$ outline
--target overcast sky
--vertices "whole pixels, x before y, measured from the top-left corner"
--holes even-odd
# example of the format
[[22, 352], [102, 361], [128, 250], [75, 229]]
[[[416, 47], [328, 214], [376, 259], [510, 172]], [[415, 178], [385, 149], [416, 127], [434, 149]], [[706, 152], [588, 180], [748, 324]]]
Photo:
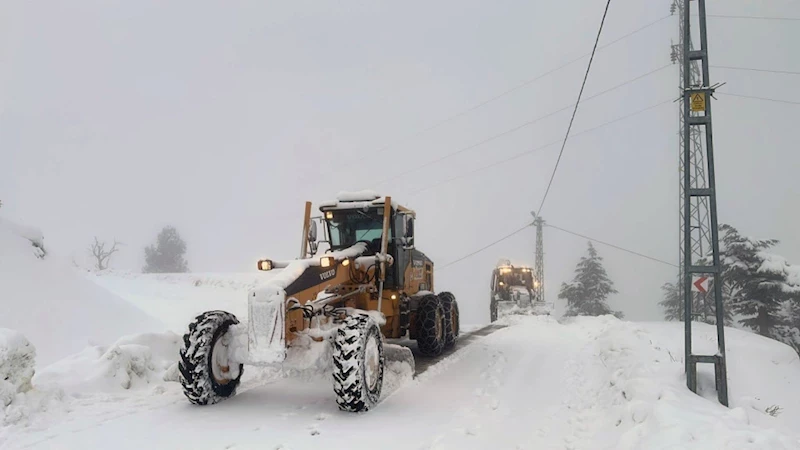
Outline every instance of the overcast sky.
[[[569, 105], [575, 101], [588, 58], [425, 133], [420, 131], [591, 51], [604, 1], [352, 1], [234, 2], [86, 0], [64, 2], [1, 0], [0, 5], [0, 194], [4, 216], [40, 226], [53, 253], [82, 257], [93, 236], [127, 244], [113, 263], [114, 268], [140, 270], [144, 248], [165, 224], [175, 225], [186, 239], [192, 271], [251, 271], [258, 257], [294, 258], [298, 249], [304, 200], [323, 201], [343, 190], [373, 188], [417, 210], [417, 246], [442, 266], [525, 225], [541, 200], [560, 147], [552, 145], [505, 163], [446, 183], [436, 184], [563, 138], [570, 117], [567, 110], [420, 170], [410, 170]], [[655, 24], [598, 52], [585, 93], [585, 98], [655, 70], [651, 75], [582, 104], [542, 216], [553, 224], [675, 263], [678, 259], [678, 180], [677, 104], [669, 103], [584, 134], [580, 132], [677, 97], [678, 67], [670, 64], [670, 40], [677, 41], [678, 17], [657, 21], [669, 14], [670, 1], [614, 0], [600, 45], [651, 23]], [[744, 234], [781, 239], [780, 253], [800, 264], [800, 154], [797, 136], [800, 106], [719, 95], [713, 106], [720, 220], [737, 226]], [[710, 18], [710, 64], [800, 72], [800, 22]], [[532, 230], [437, 273], [437, 290], [451, 290], [459, 297], [465, 324], [488, 321], [488, 288], [491, 268], [502, 256], [533, 264], [535, 235]], [[675, 278], [677, 269], [598, 246], [619, 292], [610, 302], [632, 319], [660, 319], [660, 285]], [[728, 82], [720, 91], [800, 102], [800, 76], [712, 68], [712, 80]], [[556, 301], [559, 285], [570, 278], [587, 241], [550, 229], [545, 232], [547, 300]], [[761, 2], [711, 0], [709, 14], [800, 18], [800, 3], [788, 0]]]

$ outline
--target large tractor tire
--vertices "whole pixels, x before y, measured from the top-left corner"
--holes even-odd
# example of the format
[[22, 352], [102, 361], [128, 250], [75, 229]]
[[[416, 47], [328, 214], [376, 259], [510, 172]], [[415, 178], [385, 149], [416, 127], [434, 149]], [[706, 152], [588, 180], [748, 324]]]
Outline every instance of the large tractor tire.
[[498, 303], [494, 295], [492, 295], [492, 297], [490, 301], [490, 322], [493, 322], [497, 321], [498, 317]]
[[422, 355], [434, 357], [441, 354], [445, 346], [445, 312], [441, 300], [435, 295], [430, 294], [422, 297], [420, 301], [416, 314], [416, 338], [419, 350]]
[[235, 395], [243, 372], [243, 364], [230, 364], [227, 357], [230, 341], [229, 326], [240, 323], [234, 315], [223, 311], [210, 311], [197, 316], [189, 326], [189, 331], [183, 337], [183, 344], [180, 350], [179, 371], [184, 393], [191, 403], [198, 405], [214, 404]]
[[445, 337], [444, 348], [447, 349], [454, 347], [458, 339], [460, 332], [460, 321], [458, 305], [454, 295], [449, 292], [443, 292], [438, 295], [444, 310], [444, 315], [445, 325], [444, 329], [445, 333]]
[[373, 319], [365, 315], [354, 315], [346, 318], [338, 330], [333, 343], [333, 378], [336, 401], [340, 410], [351, 412], [366, 412], [379, 402], [382, 386], [385, 363], [383, 345], [383, 339], [380, 328]]

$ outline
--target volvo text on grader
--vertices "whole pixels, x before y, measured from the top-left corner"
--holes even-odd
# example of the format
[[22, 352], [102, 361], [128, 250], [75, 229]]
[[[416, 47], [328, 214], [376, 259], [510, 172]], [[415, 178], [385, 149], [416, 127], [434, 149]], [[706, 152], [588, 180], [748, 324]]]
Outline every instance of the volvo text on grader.
[[[258, 262], [259, 271], [282, 270], [263, 284], [248, 292], [248, 321], [243, 325], [233, 314], [222, 311], [210, 311], [197, 316], [184, 336], [179, 363], [180, 379], [185, 394], [191, 403], [202, 405], [212, 404], [234, 395], [241, 378], [244, 365], [281, 366], [290, 347], [301, 337], [330, 342], [332, 349], [333, 387], [339, 409], [356, 412], [366, 411], [379, 402], [385, 363], [384, 338], [408, 338], [416, 340], [422, 356], [436, 356], [455, 344], [459, 334], [459, 310], [454, 296], [448, 292], [434, 293], [433, 262], [414, 247], [414, 212], [374, 193], [341, 193], [336, 201], [321, 204], [319, 217], [311, 217], [311, 202], [306, 202], [300, 259], [284, 262], [265, 259]], [[318, 241], [317, 222], [322, 224], [323, 236]], [[320, 244], [327, 245], [323, 253]]]

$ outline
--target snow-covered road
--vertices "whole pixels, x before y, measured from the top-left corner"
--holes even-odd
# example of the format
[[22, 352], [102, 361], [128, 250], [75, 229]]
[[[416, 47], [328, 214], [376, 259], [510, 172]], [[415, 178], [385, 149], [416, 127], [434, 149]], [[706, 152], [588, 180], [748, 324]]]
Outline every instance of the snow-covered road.
[[44, 434], [35, 433], [14, 444], [30, 448], [78, 448], [90, 445], [95, 448], [255, 448], [311, 448], [321, 445], [331, 448], [372, 448], [379, 441], [382, 448], [564, 448], [564, 444], [573, 440], [573, 427], [563, 419], [572, 415], [563, 399], [576, 388], [574, 376], [564, 376], [572, 357], [584, 341], [553, 320], [538, 320], [535, 327], [500, 330], [465, 348], [383, 400], [379, 407], [365, 414], [354, 415], [338, 411], [333, 398], [330, 381], [326, 378], [299, 381], [285, 379], [265, 383], [251, 378], [237, 396], [230, 400], [210, 407], [195, 407], [188, 404], [180, 393], [177, 385], [168, 386], [160, 395], [139, 395], [119, 401], [115, 397], [87, 399], [74, 405], [70, 420], [52, 427]]
[[[787, 378], [800, 375], [800, 366], [792, 352], [762, 355], [781, 370], [779, 386], [744, 387], [739, 355], [778, 348], [773, 342], [742, 332], [732, 333], [729, 348], [734, 406], [731, 410], [685, 391], [680, 378], [681, 362], [670, 358], [681, 343], [671, 337], [680, 332], [679, 324], [649, 326], [619, 321], [613, 317], [585, 318], [564, 325], [548, 317], [510, 317], [510, 326], [475, 341], [385, 398], [377, 408], [363, 415], [337, 411], [328, 377], [303, 380], [270, 378], [250, 368], [248, 378], [236, 398], [208, 407], [194, 407], [184, 400], [177, 384], [170, 383], [127, 395], [91, 395], [71, 401], [68, 415], [41, 428], [18, 429], [8, 438], [8, 448], [66, 449], [81, 448], [247, 449], [252, 448], [281, 449], [354, 448], [416, 449], [661, 448], [677, 444], [684, 448], [800, 448], [798, 437], [788, 426], [800, 416], [800, 391], [786, 389]], [[784, 408], [783, 417], [771, 418], [760, 409], [776, 401]], [[747, 390], [761, 392], [759, 400], [744, 396]]]

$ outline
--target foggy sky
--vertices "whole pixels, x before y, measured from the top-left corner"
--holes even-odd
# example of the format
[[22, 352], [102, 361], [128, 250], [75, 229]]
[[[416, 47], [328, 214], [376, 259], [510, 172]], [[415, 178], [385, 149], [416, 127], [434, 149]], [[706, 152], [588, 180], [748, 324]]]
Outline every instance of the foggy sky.
[[[404, 138], [590, 51], [605, 2], [592, 1], [287, 2], [91, 1], [56, 2], [9, 0], [0, 3], [0, 197], [3, 215], [42, 227], [52, 252], [82, 259], [93, 236], [126, 244], [111, 266], [138, 271], [143, 263], [143, 249], [164, 225], [175, 225], [187, 241], [190, 268], [196, 272], [252, 271], [257, 257], [294, 258], [299, 244], [303, 202], [330, 200], [341, 190], [373, 188], [418, 211], [416, 245], [442, 266], [530, 222], [530, 211], [538, 208], [558, 152], [558, 144], [412, 196], [414, 191], [564, 137], [569, 117], [567, 111], [387, 183], [381, 181], [574, 103], [588, 58], [420, 136]], [[670, 103], [570, 140], [542, 215], [550, 223], [675, 263], [678, 258], [678, 163], [677, 104]], [[800, 264], [800, 186], [797, 130], [800, 106], [721, 96], [714, 104], [719, 217], [747, 235], [782, 240], [778, 250], [792, 262]], [[710, 18], [710, 64], [800, 72], [798, 22]], [[676, 16], [598, 52], [586, 89], [585, 98], [670, 63], [670, 39], [678, 42]], [[534, 229], [436, 274], [437, 290], [452, 290], [460, 300], [464, 324], [488, 321], [488, 277], [497, 259], [504, 257], [533, 264]], [[619, 292], [610, 302], [633, 320], [661, 318], [659, 285], [675, 279], [677, 269], [598, 246]], [[574, 134], [678, 96], [675, 65], [581, 105], [573, 129]], [[712, 69], [712, 81], [727, 81], [721, 92], [800, 101], [800, 76]], [[552, 302], [586, 248], [586, 241], [546, 228], [545, 242], [547, 298]], [[669, 2], [613, 1], [601, 45], [669, 14]], [[789, 1], [754, 2], [711, 0], [709, 14], [800, 17], [800, 4]]]

